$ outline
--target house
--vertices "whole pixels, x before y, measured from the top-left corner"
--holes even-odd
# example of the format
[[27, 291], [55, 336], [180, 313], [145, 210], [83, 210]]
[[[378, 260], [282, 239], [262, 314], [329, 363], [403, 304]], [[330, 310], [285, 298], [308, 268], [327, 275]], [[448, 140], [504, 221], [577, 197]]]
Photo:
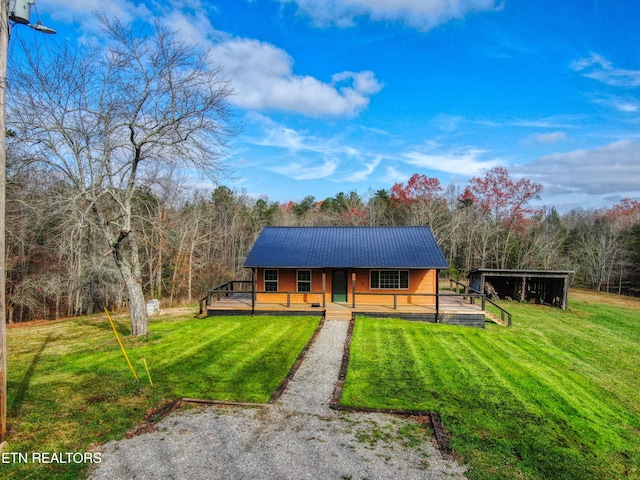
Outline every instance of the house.
[[267, 227], [261, 233], [245, 261], [244, 267], [252, 269], [255, 281], [257, 302], [283, 301], [285, 295], [294, 295], [297, 302], [308, 303], [354, 303], [354, 294], [360, 300], [369, 303], [390, 303], [389, 294], [397, 294], [396, 302], [429, 305], [435, 305], [437, 301], [439, 270], [449, 267], [429, 227]]
[[519, 302], [528, 301], [534, 303], [553, 305], [563, 309], [567, 309], [568, 290], [570, 282], [570, 277], [575, 271], [553, 270], [524, 270], [502, 269], [478, 269], [468, 273], [470, 287], [479, 292], [486, 293], [490, 291], [500, 298], [508, 298]]
[[440, 293], [438, 283], [440, 270], [448, 268], [448, 264], [430, 228], [421, 226], [390, 227], [267, 227], [261, 232], [244, 263], [244, 267], [251, 270], [251, 280], [232, 280], [211, 289], [201, 303], [201, 312], [205, 307], [210, 316], [251, 314], [300, 315], [317, 314], [336, 319], [349, 319], [359, 315], [386, 318], [390, 317], [431, 322], [484, 327], [485, 317], [484, 302], [473, 303], [482, 295], [471, 293], [459, 295], [450, 291]]

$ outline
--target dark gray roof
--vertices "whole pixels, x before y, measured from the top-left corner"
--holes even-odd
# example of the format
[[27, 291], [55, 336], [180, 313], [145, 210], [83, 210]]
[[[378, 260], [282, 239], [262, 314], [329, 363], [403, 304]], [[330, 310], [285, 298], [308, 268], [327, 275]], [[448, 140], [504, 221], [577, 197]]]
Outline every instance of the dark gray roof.
[[261, 233], [244, 263], [244, 267], [283, 268], [396, 268], [419, 269], [428, 268], [447, 269], [448, 264], [429, 227], [265, 227]]
[[530, 269], [532, 270], [524, 269], [502, 269], [480, 268], [469, 272], [468, 277], [480, 275], [491, 276], [515, 276], [522, 277], [520, 276], [535, 277], [535, 276], [542, 277], [563, 277], [576, 273], [572, 270], [542, 270]]

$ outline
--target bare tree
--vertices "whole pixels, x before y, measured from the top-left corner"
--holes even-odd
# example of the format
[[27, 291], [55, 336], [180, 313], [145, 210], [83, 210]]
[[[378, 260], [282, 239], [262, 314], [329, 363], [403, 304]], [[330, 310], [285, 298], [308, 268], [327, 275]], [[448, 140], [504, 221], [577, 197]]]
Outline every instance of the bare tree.
[[62, 47], [48, 55], [23, 45], [24, 54], [13, 56], [9, 113], [10, 125], [24, 141], [31, 157], [61, 172], [75, 195], [73, 202], [83, 220], [102, 235], [105, 255], [110, 255], [118, 268], [128, 295], [133, 336], [147, 334], [147, 318], [142, 285], [137, 233], [132, 212], [135, 195], [143, 178], [148, 182], [155, 172], [176, 164], [189, 169], [196, 168], [215, 180], [224, 170], [227, 143], [235, 133], [227, 100], [232, 91], [219, 68], [212, 67], [210, 58], [193, 47], [177, 41], [171, 32], [157, 24], [150, 34], [100, 16], [105, 44], [75, 49]]

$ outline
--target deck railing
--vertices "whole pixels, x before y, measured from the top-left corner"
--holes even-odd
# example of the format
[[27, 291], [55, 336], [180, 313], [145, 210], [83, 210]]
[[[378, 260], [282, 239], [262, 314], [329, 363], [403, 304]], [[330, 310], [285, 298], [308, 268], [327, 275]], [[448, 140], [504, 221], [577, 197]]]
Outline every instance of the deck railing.
[[252, 293], [252, 290], [245, 291], [236, 287], [236, 285], [246, 285], [244, 284], [252, 285], [252, 280], [230, 280], [232, 281], [225, 282], [207, 291], [207, 295], [200, 300], [199, 305], [199, 314], [203, 314], [206, 310], [207, 306], [212, 304], [212, 299], [215, 297], [217, 301], [222, 297], [227, 297], [235, 293]]
[[252, 286], [252, 281], [248, 280], [235, 280], [223, 283], [209, 290], [206, 296], [200, 300], [200, 314], [203, 314], [207, 306], [211, 305], [214, 298], [218, 300], [222, 297], [228, 297], [235, 294], [248, 294], [252, 295], [252, 307], [255, 307], [255, 294], [263, 295], [286, 296], [286, 307], [291, 307], [292, 301], [292, 296], [298, 296], [302, 295], [309, 296], [315, 296], [322, 299], [321, 306], [319, 302], [303, 302], [318, 306], [326, 307], [326, 292], [320, 291], [301, 292], [295, 291], [278, 291], [274, 292], [264, 291], [255, 291], [251, 289], [239, 289], [237, 285], [248, 285]]
[[[219, 285], [209, 290], [207, 294], [200, 302], [200, 314], [204, 313], [206, 306], [211, 305], [214, 297], [218, 300], [223, 296], [227, 297], [233, 294], [252, 294], [252, 311], [255, 306], [255, 300], [256, 294], [286, 296], [286, 307], [291, 307], [291, 296], [310, 295], [315, 295], [322, 299], [322, 308], [326, 307], [326, 291], [308, 292], [301, 292], [281, 291], [275, 292], [257, 291], [237, 288], [241, 285], [252, 285], [251, 280], [233, 280]], [[476, 305], [476, 300], [480, 299], [482, 311], [486, 311], [486, 302], [498, 309], [501, 321], [509, 326], [512, 326], [512, 314], [488, 298], [482, 293], [465, 284], [449, 278], [451, 290], [455, 292], [455, 296], [469, 299], [470, 304]], [[358, 292], [352, 287], [352, 309], [358, 305], [357, 297], [374, 296], [391, 296], [393, 300], [393, 309], [398, 309], [398, 297], [433, 297], [435, 300], [433, 304], [416, 304], [428, 308], [433, 308], [437, 310], [438, 299], [444, 297], [451, 297], [452, 294], [401, 293], [391, 292]], [[320, 302], [306, 302], [314, 305]]]
[[[436, 308], [436, 297], [442, 296], [440, 294], [416, 293], [379, 292], [358, 292], [352, 290], [351, 292], [352, 302], [351, 302], [353, 310], [358, 305], [367, 302], [358, 301], [357, 298], [370, 297], [370, 296], [379, 297], [387, 296], [393, 298], [393, 309], [398, 309], [398, 297], [407, 297], [409, 305], [410, 303], [412, 297], [430, 297], [434, 298], [434, 304], [414, 304], [412, 305]], [[375, 302], [375, 304], [380, 304], [379, 302]]]
[[[314, 306], [325, 308], [326, 306], [326, 292], [320, 291], [311, 291], [307, 292], [293, 291], [257, 291], [253, 292], [262, 296], [267, 296], [280, 297], [286, 296], [286, 307], [291, 307], [292, 303], [292, 298], [303, 296], [311, 297], [315, 296], [317, 300], [321, 300], [322, 301], [314, 302], [308, 300], [304, 300], [298, 303], [307, 303]], [[282, 302], [274, 301], [271, 303], [280, 303]], [[251, 292], [244, 292], [247, 293], [253, 293]], [[268, 301], [263, 303], [269, 303]]]
[[[474, 304], [476, 298], [481, 297], [482, 305], [482, 310], [486, 312], [486, 304], [487, 302], [498, 309], [501, 321], [509, 326], [512, 326], [512, 314], [490, 299], [486, 297], [486, 295], [474, 289], [468, 285], [464, 284], [453, 279], [449, 279], [451, 290], [455, 291], [457, 295], [464, 297], [469, 297], [471, 304]], [[462, 293], [459, 292], [459, 287], [462, 287]], [[470, 293], [466, 293], [467, 289]]]

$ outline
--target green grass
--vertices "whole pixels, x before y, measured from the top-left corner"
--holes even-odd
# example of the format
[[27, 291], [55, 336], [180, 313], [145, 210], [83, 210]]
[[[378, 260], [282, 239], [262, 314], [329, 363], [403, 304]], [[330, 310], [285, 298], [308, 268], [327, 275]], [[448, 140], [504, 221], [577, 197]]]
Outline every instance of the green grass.
[[[144, 420], [145, 414], [174, 399], [185, 397], [248, 402], [267, 402], [286, 375], [318, 325], [319, 319], [310, 317], [225, 317], [197, 319], [192, 316], [164, 317], [150, 322], [150, 334], [144, 338], [127, 337], [128, 318], [116, 319], [117, 328], [141, 383], [136, 382], [122, 354], [107, 319], [103, 316], [34, 324], [8, 329], [8, 414], [9, 433], [7, 452], [84, 452], [93, 446], [117, 438]], [[77, 478], [83, 474], [84, 464], [48, 465], [10, 463], [0, 465], [0, 478]], [[147, 361], [154, 386], [150, 386], [142, 359]]]
[[464, 462], [472, 467], [468, 475], [476, 479], [640, 479], [640, 307], [640, 302], [626, 307], [574, 300], [567, 312], [548, 307], [508, 303], [502, 304], [515, 315], [511, 329], [488, 324], [485, 330], [393, 320], [358, 318], [355, 327], [348, 372], [342, 398], [343, 405], [388, 408], [438, 410], [451, 437], [451, 445]]

